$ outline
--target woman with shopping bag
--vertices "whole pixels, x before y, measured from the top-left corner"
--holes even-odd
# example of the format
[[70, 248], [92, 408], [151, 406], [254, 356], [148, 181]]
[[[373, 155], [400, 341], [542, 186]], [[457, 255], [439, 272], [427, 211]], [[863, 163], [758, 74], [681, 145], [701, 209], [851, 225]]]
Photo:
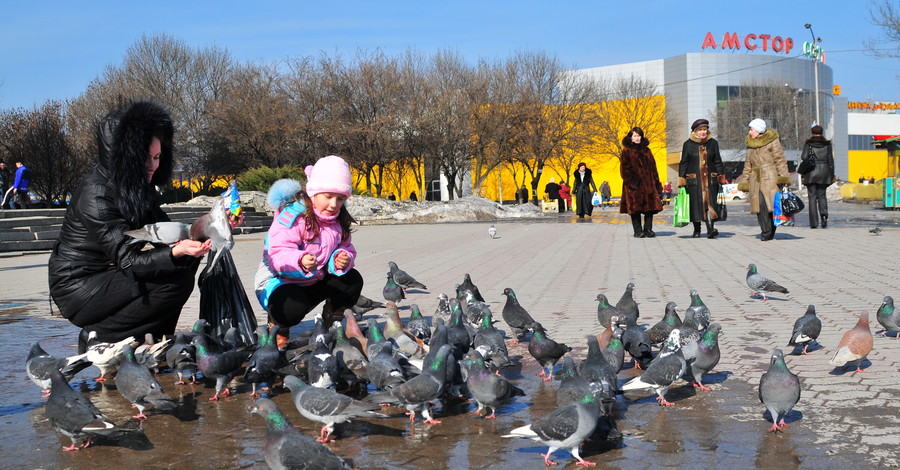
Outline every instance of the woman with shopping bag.
[[693, 238], [700, 238], [701, 222], [705, 222], [706, 226], [708, 239], [715, 239], [719, 232], [714, 227], [715, 220], [721, 219], [717, 209], [717, 196], [721, 190], [721, 185], [725, 183], [724, 167], [719, 150], [718, 142], [710, 136], [709, 127], [709, 121], [705, 119], [697, 119], [691, 126], [691, 133], [689, 139], [684, 142], [679, 167], [678, 186], [685, 188], [690, 197], [690, 218], [693, 224]]
[[738, 179], [738, 190], [750, 192], [750, 212], [757, 215], [761, 231], [760, 238], [763, 241], [773, 240], [776, 229], [773, 218], [773, 214], [775, 199], [779, 192], [779, 185], [789, 185], [788, 170], [782, 146], [777, 131], [768, 128], [764, 120], [757, 118], [749, 122], [749, 131], [746, 140], [747, 149], [743, 173]]

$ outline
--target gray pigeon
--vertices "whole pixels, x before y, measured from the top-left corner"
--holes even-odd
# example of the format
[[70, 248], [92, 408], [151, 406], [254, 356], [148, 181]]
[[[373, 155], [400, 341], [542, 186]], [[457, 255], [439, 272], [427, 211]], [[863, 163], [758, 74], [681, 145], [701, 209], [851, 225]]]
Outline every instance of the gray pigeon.
[[652, 327], [646, 331], [648, 339], [653, 346], [661, 346], [666, 340], [670, 332], [676, 328], [681, 328], [682, 324], [682, 320], [677, 313], [677, 306], [675, 302], [669, 301], [666, 306], [663, 319], [658, 322]]
[[633, 298], [634, 283], [628, 283], [622, 296], [616, 304], [616, 309], [619, 313], [620, 318], [624, 315], [629, 317], [633, 317], [636, 322], [639, 317], [639, 310], [638, 305]]
[[363, 402], [338, 393], [333, 390], [310, 386], [294, 375], [289, 375], [284, 378], [284, 385], [290, 389], [293, 402], [297, 409], [305, 418], [323, 424], [317, 442], [323, 443], [332, 442], [330, 437], [334, 430], [335, 424], [342, 423], [358, 417], [371, 417], [384, 418], [388, 416], [375, 412], [381, 410], [378, 405]]
[[710, 391], [711, 389], [702, 384], [702, 376], [709, 372], [718, 364], [720, 357], [720, 351], [718, 343], [718, 336], [721, 331], [721, 327], [718, 323], [713, 323], [703, 332], [701, 338], [697, 341], [684, 346], [682, 351], [687, 365], [687, 373], [692, 379], [693, 386], [705, 391]]
[[471, 277], [467, 272], [464, 276], [464, 282], [458, 286], [457, 291], [470, 291], [478, 301], [485, 302], [485, 300], [481, 294], [477, 286], [472, 282]]
[[563, 407], [578, 402], [585, 394], [590, 392], [590, 382], [579, 374], [578, 369], [572, 357], [568, 355], [562, 358], [562, 368], [558, 374], [560, 381], [556, 394], [557, 407]]
[[165, 360], [166, 353], [171, 347], [173, 343], [173, 339], [164, 339], [158, 342], [154, 342], [153, 333], [145, 333], [145, 342], [134, 349], [134, 355], [137, 363], [143, 365], [154, 373], [158, 373], [161, 365]]
[[598, 320], [603, 328], [608, 327], [613, 316], [618, 316], [618, 312], [615, 307], [610, 305], [606, 295], [602, 294], [598, 294], [595, 300], [599, 302], [597, 312]]
[[882, 336], [886, 336], [888, 332], [895, 332], [895, 340], [900, 334], [900, 318], [895, 312], [893, 298], [890, 296], [884, 296], [882, 305], [877, 309], [876, 318], [878, 322], [884, 329], [881, 334]]
[[410, 317], [407, 323], [406, 329], [416, 337], [420, 339], [427, 344], [430, 340], [432, 334], [431, 327], [428, 323], [427, 319], [424, 318], [417, 304], [410, 304]]
[[176, 408], [177, 404], [163, 391], [162, 387], [147, 368], [137, 363], [131, 345], [124, 345], [123, 350], [123, 359], [115, 378], [116, 388], [139, 412], [133, 417], [140, 420], [148, 418], [143, 412], [148, 404], [152, 404], [159, 410], [171, 410]]
[[425, 285], [417, 281], [407, 273], [399, 268], [395, 262], [391, 261], [388, 264], [391, 273], [395, 282], [405, 289], [413, 288], [422, 289], [428, 289]]
[[629, 315], [625, 315], [619, 322], [625, 328], [622, 334], [621, 339], [624, 348], [634, 360], [634, 368], [639, 369], [644, 367], [653, 359], [650, 340], [646, 332], [637, 324], [635, 318]]
[[709, 309], [703, 302], [696, 289], [691, 289], [690, 294], [691, 300], [691, 304], [685, 311], [685, 320], [696, 327], [700, 331], [705, 330], [711, 322], [711, 314]]
[[138, 229], [125, 231], [124, 234], [137, 240], [153, 243], [172, 245], [181, 240], [190, 238], [190, 226], [180, 222], [156, 222], [158, 223], [148, 224]]
[[190, 228], [190, 238], [199, 241], [211, 240], [212, 244], [211, 250], [215, 255], [208, 257], [207, 270], [216, 263], [219, 257], [234, 246], [234, 242], [231, 225], [228, 219], [228, 207], [226, 203], [226, 197], [222, 196], [216, 198], [209, 212], [200, 217], [193, 222]]
[[387, 278], [386, 283], [383, 289], [383, 296], [386, 300], [396, 302], [394, 303], [399, 303], [399, 301], [406, 298], [404, 290], [401, 286], [396, 283], [393, 277], [393, 273], [387, 272]]
[[214, 395], [208, 400], [217, 401], [220, 396], [228, 396], [231, 392], [227, 387], [228, 382], [235, 376], [247, 358], [247, 353], [234, 350], [215, 352], [211, 350], [206, 337], [198, 334], [192, 341], [196, 349], [196, 355], [198, 367], [203, 376], [208, 379], [214, 379], [216, 382]]
[[30, 380], [37, 385], [42, 388], [42, 395], [48, 395], [51, 387], [51, 372], [55, 370], [60, 371], [67, 382], [76, 374], [92, 364], [85, 356], [77, 356], [74, 358], [55, 358], [44, 350], [39, 343], [35, 343], [31, 348], [25, 364], [26, 373]]
[[50, 374], [51, 386], [51, 393], [45, 406], [45, 414], [52, 425], [62, 433], [70, 438], [72, 442], [71, 446], [62, 447], [64, 451], [78, 450], [78, 441], [83, 437], [88, 436], [81, 448], [89, 447], [93, 434], [108, 435], [120, 432], [119, 428], [100, 412], [87, 396], [72, 389], [66, 380], [58, 370], [51, 370]]
[[752, 263], [748, 265], [748, 269], [746, 277], [746, 282], [752, 291], [751, 295], [762, 296], [763, 300], [767, 300], [766, 292], [790, 293], [788, 290], [770, 279], [758, 273], [756, 265]]
[[509, 326], [512, 332], [513, 338], [512, 344], [517, 344], [521, 336], [522, 338], [530, 328], [534, 321], [530, 314], [521, 306], [514, 291], [510, 288], [504, 288], [503, 293], [507, 298], [501, 314], [503, 319]]
[[489, 313], [482, 318], [482, 322], [474, 337], [473, 346], [494, 369], [500, 368], [512, 365], [508, 355], [508, 350], [502, 333], [493, 326], [492, 316]]
[[251, 355], [246, 366], [244, 376], [245, 380], [250, 381], [252, 385], [251, 396], [257, 397], [257, 384], [264, 382], [270, 383], [276, 379], [276, 370], [286, 365], [287, 361], [285, 357], [284, 352], [279, 350], [276, 343], [276, 337], [279, 327], [277, 324], [268, 329], [263, 324], [257, 328], [257, 347]]
[[671, 406], [675, 404], [667, 401], [664, 395], [672, 385], [684, 375], [686, 368], [686, 362], [680, 347], [680, 330], [675, 329], [671, 332], [664, 348], [641, 375], [632, 379], [622, 386], [623, 391], [646, 389], [653, 389], [657, 394], [657, 400], [661, 406]]
[[421, 374], [403, 383], [388, 388], [388, 395], [381, 395], [376, 399], [381, 403], [399, 404], [407, 408], [411, 423], [415, 421], [415, 410], [420, 409], [426, 424], [440, 424], [441, 421], [433, 419], [430, 410], [431, 402], [441, 396], [445, 389], [446, 379], [446, 365], [452, 349], [450, 345], [444, 343], [436, 353], [434, 361], [427, 363]]
[[[590, 383], [595, 385], [595, 396], [602, 401], [604, 415], [613, 416], [612, 406], [618, 389], [617, 372], [616, 365], [611, 365], [608, 357], [600, 347], [596, 335], [587, 335], [588, 347], [587, 356], [578, 366], [578, 374]], [[621, 368], [621, 358], [617, 365]]]
[[462, 366], [466, 373], [466, 384], [469, 391], [479, 406], [475, 413], [480, 415], [483, 409], [491, 412], [483, 417], [486, 419], [495, 419], [495, 412], [498, 407], [514, 396], [525, 396], [524, 391], [508, 382], [505, 378], [490, 371], [486, 366], [482, 356], [477, 350], [467, 353], [462, 362]]
[[368, 298], [360, 294], [360, 295], [355, 305], [351, 307], [351, 309], [355, 315], [360, 316], [367, 312], [377, 308], [384, 308], [385, 304]]
[[471, 333], [462, 320], [463, 315], [458, 302], [455, 298], [450, 300], [451, 310], [451, 320], [447, 327], [448, 339], [448, 343], [453, 347], [452, 352], [455, 359], [460, 360], [471, 348], [474, 337], [474, 331]]
[[762, 375], [759, 384], [759, 398], [771, 415], [773, 425], [768, 431], [776, 432], [788, 427], [783, 418], [789, 413], [799, 400], [800, 396], [800, 382], [798, 376], [790, 372], [787, 367], [781, 349], [774, 349], [768, 371]]
[[169, 366], [175, 373], [178, 379], [175, 383], [178, 385], [184, 384], [184, 375], [190, 376], [192, 384], [196, 382], [197, 369], [196, 356], [196, 352], [194, 346], [189, 343], [188, 336], [183, 333], [178, 333], [171, 348], [166, 353], [166, 361]]
[[572, 349], [572, 348], [563, 343], [559, 343], [549, 338], [545, 330], [539, 322], [533, 322], [531, 327], [532, 331], [532, 337], [528, 345], [528, 351], [537, 361], [541, 367], [541, 371], [537, 376], [544, 377], [543, 381], [551, 381], [553, 377], [553, 368], [560, 358]]
[[816, 315], [815, 305], [809, 305], [804, 315], [797, 319], [794, 324], [791, 337], [787, 346], [795, 346], [804, 345], [801, 354], [807, 354], [807, 350], [811, 343], [817, 339], [821, 331], [822, 325], [821, 321]]
[[502, 438], [523, 437], [538, 441], [549, 447], [548, 452], [542, 455], [546, 466], [553, 466], [557, 464], [550, 459], [553, 452], [560, 448], [569, 450], [578, 461], [578, 465], [590, 465], [594, 464], [582, 459], [579, 453], [580, 446], [594, 431], [597, 426], [599, 418], [599, 402], [592, 393], [588, 392], [576, 403], [559, 408], [531, 424], [514, 429]]
[[406, 381], [406, 374], [403, 368], [392, 355], [392, 345], [388, 342], [380, 342], [373, 347], [370, 351], [375, 352], [369, 358], [366, 368], [367, 377], [370, 383], [378, 390], [385, 390], [389, 387]]
[[265, 421], [267, 429], [267, 436], [264, 453], [266, 462], [271, 469], [339, 470], [353, 467], [326, 447], [301, 433], [290, 423], [286, 417], [270, 399], [260, 398], [251, 409], [251, 413], [259, 414]]

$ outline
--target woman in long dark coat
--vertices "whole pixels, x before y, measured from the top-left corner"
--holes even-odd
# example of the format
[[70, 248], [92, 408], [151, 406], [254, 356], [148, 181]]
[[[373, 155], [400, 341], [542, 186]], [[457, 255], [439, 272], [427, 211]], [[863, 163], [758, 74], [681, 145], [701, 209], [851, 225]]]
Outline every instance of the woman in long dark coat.
[[693, 223], [693, 238], [700, 238], [701, 222], [706, 222], [707, 238], [712, 239], [718, 235], [718, 230], [714, 228], [714, 223], [719, 217], [715, 209], [716, 197], [720, 190], [720, 185], [725, 183], [724, 167], [719, 150], [718, 142], [709, 135], [709, 122], [705, 119], [698, 119], [691, 126], [691, 134], [688, 140], [684, 142], [679, 167], [679, 187], [685, 187], [690, 199], [690, 218]]
[[810, 228], [814, 229], [818, 227], [821, 219], [821, 228], [827, 228], [828, 212], [826, 196], [826, 190], [835, 180], [835, 169], [832, 145], [830, 141], [822, 136], [823, 129], [820, 125], [816, 125], [811, 128], [812, 137], [807, 140], [801, 155], [805, 157], [812, 152], [816, 162], [815, 168], [808, 173], [802, 175], [802, 184], [806, 185], [809, 199], [809, 205]]
[[[623, 149], [620, 156], [620, 174], [623, 180], [623, 186], [620, 204], [620, 213], [627, 213], [631, 215], [635, 238], [650, 238], [655, 237], [652, 227], [653, 215], [661, 211], [662, 207], [660, 196], [661, 186], [655, 160], [649, 148], [649, 140], [645, 138], [643, 130], [635, 126], [623, 139]], [[641, 214], [643, 214], [643, 227], [641, 223]]]
[[585, 215], [591, 216], [593, 207], [592, 204], [592, 194], [598, 190], [592, 178], [592, 174], [591, 170], [587, 168], [584, 162], [578, 164], [578, 168], [574, 173], [574, 179], [573, 188], [576, 200], [576, 207], [579, 218], [584, 218]]

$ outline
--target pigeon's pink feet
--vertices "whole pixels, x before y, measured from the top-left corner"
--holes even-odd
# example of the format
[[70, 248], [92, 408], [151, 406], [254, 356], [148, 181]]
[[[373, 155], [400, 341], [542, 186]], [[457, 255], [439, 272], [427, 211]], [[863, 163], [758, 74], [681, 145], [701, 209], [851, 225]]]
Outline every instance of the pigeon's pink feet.
[[[217, 392], [214, 396], [209, 399], [209, 401], [218, 401], [219, 397], [219, 395]], [[224, 397], [224, 394], [223, 395]]]
[[67, 446], [63, 446], [62, 449], [64, 451], [75, 451], [79, 450], [79, 446], [72, 444], [74, 445]]
[[41, 390], [42, 398], [48, 398], [50, 395], [50, 390]]
[[780, 429], [777, 424], [776, 422], [773, 426], [768, 429], [768, 432], [776, 432]]
[[409, 416], [410, 420], [410, 421], [412, 424], [415, 420], [415, 413], [413, 412], [407, 412], [409, 413], [405, 413]]
[[496, 411], [491, 411], [493, 412], [489, 415], [485, 416], [485, 419], [489, 419], [493, 420], [496, 419], [495, 412]]
[[857, 369], [853, 372], [855, 373], [856, 372], [866, 372], [866, 370], [862, 369], [858, 366], [857, 365]]
[[790, 426], [786, 424], [784, 420], [784, 418], [782, 418], [782, 419], [778, 424], [778, 429], [781, 430], [782, 430], [789, 427]]
[[698, 388], [703, 391], [711, 391], [711, 389], [710, 388], [705, 386], [701, 383], [696, 383], [692, 385], [696, 388]]
[[425, 423], [431, 425], [441, 424], [442, 421], [433, 419], [431, 418], [429, 418], [425, 420]]
[[584, 460], [579, 458], [579, 460], [576, 464], [576, 466], [592, 466], [590, 467], [596, 466], [596, 463], [594, 462]]
[[546, 466], [555, 466], [558, 464], [551, 460], [550, 459], [550, 455], [549, 453], [547, 454], [541, 454], [542, 457], [544, 457], [544, 461]]
[[104, 383], [108, 380], [103, 376], [102, 376], [95, 378], [94, 381], [96, 382], [103, 383]]
[[552, 381], [552, 375], [548, 374], [547, 374], [546, 378], [543, 379], [544, 382], [547, 382]]
[[545, 377], [546, 375], [546, 371], [542, 368], [540, 373], [537, 374], [537, 376], [541, 377]]
[[664, 400], [666, 399], [658, 395], [657, 400], [658, 401], [660, 406], [664, 406], [666, 407], [673, 406], [676, 404], [675, 403]]

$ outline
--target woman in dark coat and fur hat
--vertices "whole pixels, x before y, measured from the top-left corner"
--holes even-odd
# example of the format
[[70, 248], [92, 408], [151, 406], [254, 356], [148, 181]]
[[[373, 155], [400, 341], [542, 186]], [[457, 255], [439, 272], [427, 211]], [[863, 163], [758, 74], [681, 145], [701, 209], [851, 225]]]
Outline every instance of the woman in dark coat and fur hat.
[[[649, 148], [649, 140], [645, 138], [643, 130], [639, 127], [633, 127], [623, 139], [623, 148], [620, 155], [620, 174], [623, 180], [623, 186], [620, 204], [620, 213], [626, 213], [630, 214], [634, 230], [634, 238], [650, 238], [655, 237], [652, 227], [653, 215], [661, 211], [662, 207], [660, 196], [661, 186], [655, 160]], [[641, 226], [641, 213], [645, 217]]]
[[820, 225], [823, 229], [827, 227], [828, 213], [826, 190], [835, 180], [835, 169], [832, 144], [829, 140], [823, 137], [823, 129], [821, 125], [816, 125], [811, 128], [812, 135], [806, 142], [801, 156], [806, 156], [813, 153], [816, 162], [814, 170], [802, 175], [801, 181], [807, 188], [809, 203], [810, 228], [815, 229]]
[[715, 209], [716, 197], [720, 190], [720, 185], [726, 182], [724, 168], [719, 150], [718, 142], [710, 136], [708, 119], [698, 119], [691, 126], [691, 134], [688, 140], [684, 142], [679, 167], [678, 187], [685, 187], [690, 199], [690, 218], [693, 223], [693, 238], [700, 238], [701, 222], [706, 222], [707, 238], [712, 239], [718, 235], [718, 230], [714, 228], [714, 223], [719, 217]]
[[183, 306], [193, 290], [194, 278], [202, 256], [210, 250], [210, 243], [185, 239], [173, 245], [155, 244], [147, 250], [124, 232], [150, 224], [169, 220], [157, 203], [155, 186], [169, 184], [173, 165], [173, 124], [169, 114], [161, 107], [148, 101], [139, 101], [108, 115], [100, 121], [98, 131], [99, 163], [87, 173], [74, 193], [66, 212], [63, 225], [49, 261], [49, 291], [64, 317], [83, 329], [79, 338], [79, 353], [85, 349], [89, 331], [95, 331], [100, 342], [116, 342], [131, 336], [141, 337], [151, 332], [156, 338], [173, 333]]
[[590, 218], [593, 209], [592, 200], [592, 193], [598, 191], [592, 177], [592, 171], [587, 167], [585, 163], [581, 162], [573, 174], [573, 193], [576, 199], [575, 203], [578, 216], [583, 219], [586, 214]]

